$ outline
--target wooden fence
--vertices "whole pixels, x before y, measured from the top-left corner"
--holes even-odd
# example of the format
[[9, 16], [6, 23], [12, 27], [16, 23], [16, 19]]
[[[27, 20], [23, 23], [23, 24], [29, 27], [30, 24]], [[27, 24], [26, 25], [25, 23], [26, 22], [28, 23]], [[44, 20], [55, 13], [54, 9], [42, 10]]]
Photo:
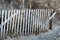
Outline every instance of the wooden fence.
[[[1, 17], [0, 31], [1, 37], [3, 35], [14, 34], [15, 33], [23, 35], [29, 35], [35, 33], [39, 34], [37, 33], [40, 31], [50, 30], [49, 29], [50, 25], [52, 25], [51, 22], [47, 22], [46, 24], [47, 19], [48, 21], [49, 19], [53, 13], [53, 9], [33, 9], [35, 10], [31, 9], [27, 9], [21, 10], [13, 9], [15, 10], [0, 10], [1, 15], [2, 19]], [[50, 21], [51, 21], [51, 20], [50, 19]]]

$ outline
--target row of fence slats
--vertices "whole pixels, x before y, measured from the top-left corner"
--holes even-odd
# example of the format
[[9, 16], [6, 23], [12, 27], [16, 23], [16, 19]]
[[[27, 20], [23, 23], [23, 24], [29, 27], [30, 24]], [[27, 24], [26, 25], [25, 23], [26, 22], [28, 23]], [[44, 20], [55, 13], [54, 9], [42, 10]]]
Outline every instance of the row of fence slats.
[[[51, 12], [50, 10], [47, 10], [45, 11], [43, 9], [39, 10], [39, 9], [36, 9], [36, 10], [31, 10], [29, 9], [29, 10], [18, 10], [19, 12], [17, 13], [16, 12], [11, 12], [11, 10], [9, 10], [4, 12], [4, 9], [2, 13], [2, 28], [1, 28], [1, 36], [3, 32], [4, 32], [4, 35], [6, 33], [6, 29], [7, 29], [7, 34], [9, 32], [10, 33], [10, 30], [11, 32], [18, 33], [18, 32], [23, 35], [25, 34], [25, 35], [27, 34], [30, 35], [31, 33], [35, 32], [35, 31], [38, 32], [39, 30], [45, 30], [45, 28], [47, 28], [45, 25], [45, 24], [44, 24], [46, 20], [48, 20], [50, 16]], [[6, 21], [8, 21], [7, 23], [7, 27], [6, 24], [3, 25], [4, 22], [6, 23]], [[13, 18], [11, 16], [13, 15]], [[16, 16], [15, 14], [17, 14]], [[4, 15], [6, 16], [4, 17]], [[9, 19], [10, 19], [10, 22]], [[6, 19], [4, 20], [4, 19]], [[4, 31], [2, 32], [2, 31]], [[15, 15], [15, 16], [14, 15]], [[37, 30], [37, 31], [36, 30]]]

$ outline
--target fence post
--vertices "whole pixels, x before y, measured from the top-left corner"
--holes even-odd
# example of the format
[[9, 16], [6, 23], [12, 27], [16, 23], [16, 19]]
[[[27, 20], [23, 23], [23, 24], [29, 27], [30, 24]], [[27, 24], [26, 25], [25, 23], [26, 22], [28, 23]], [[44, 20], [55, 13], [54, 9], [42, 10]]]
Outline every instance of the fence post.
[[[53, 30], [52, 29], [52, 23], [53, 17], [49, 22], [49, 29]], [[51, 11], [50, 18], [52, 16], [52, 12]]]

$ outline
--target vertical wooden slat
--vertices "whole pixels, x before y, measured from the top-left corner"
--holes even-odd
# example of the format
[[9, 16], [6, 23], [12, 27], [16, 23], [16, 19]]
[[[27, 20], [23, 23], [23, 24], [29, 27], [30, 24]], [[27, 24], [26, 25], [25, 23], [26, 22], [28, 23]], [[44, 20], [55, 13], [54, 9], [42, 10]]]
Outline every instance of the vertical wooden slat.
[[41, 15], [41, 31], [42, 29], [42, 10], [40, 8], [41, 13], [40, 17]]
[[21, 17], [20, 16], [21, 10], [19, 10], [19, 11], [18, 15], [19, 13], [18, 20], [18, 28], [19, 26], [18, 31], [20, 35], [20, 27]]
[[[45, 13], [45, 21], [49, 20], [48, 19], [47, 13], [47, 9], [44, 10], [46, 10]], [[45, 24], [46, 25], [45, 28], [47, 28], [47, 25]]]
[[19, 24], [20, 14], [20, 10], [18, 10], [18, 12], [17, 19], [18, 17], [17, 23], [18, 21], [17, 28], [17, 34], [19, 31]]
[[[16, 24], [17, 16], [15, 15], [14, 18], [14, 32], [16, 32]], [[14, 10], [14, 15], [15, 13], [16, 15], [15, 11], [17, 10]]]
[[22, 17], [23, 21], [22, 26], [23, 24], [22, 28], [23, 26], [23, 30], [22, 34], [24, 35], [24, 10], [22, 10]]
[[25, 30], [26, 30], [26, 34], [29, 33], [29, 10], [27, 9], [26, 13], [27, 13], [26, 17], [27, 15], [27, 25], [26, 23], [27, 26]]
[[20, 27], [20, 34], [22, 34], [21, 30], [22, 28], [22, 11], [21, 9], [20, 16], [21, 20]]
[[[37, 30], [36, 33], [37, 35], [38, 29], [38, 24], [39, 18], [38, 19], [37, 21], [36, 25], [37, 23], [36, 30]], [[38, 8], [37, 10], [37, 18], [38, 16]]]
[[30, 16], [31, 20], [30, 29], [30, 35], [31, 33], [32, 28], [31, 30], [32, 24], [32, 9], [31, 12]]
[[23, 29], [24, 31], [23, 26], [24, 28], [23, 23], [23, 9], [21, 12], [21, 33], [23, 36]]
[[42, 17], [43, 23], [42, 21], [43, 32], [44, 30], [44, 9], [41, 11], [43, 11], [42, 13]]
[[41, 8], [40, 11], [40, 29], [38, 30], [41, 30]]
[[31, 20], [29, 30], [29, 35], [31, 32], [31, 21], [32, 23], [31, 14], [32, 13], [31, 10], [30, 8], [30, 22]]
[[18, 33], [17, 28], [18, 28], [17, 24], [18, 26], [18, 10], [16, 10], [16, 33]]
[[44, 23], [44, 8], [43, 11], [43, 32], [45, 28]]
[[[26, 21], [26, 19], [27, 17], [26, 16], [27, 13], [26, 14], [27, 10], [26, 9], [24, 13], [25, 13], [25, 21]], [[26, 35], [26, 30], [27, 28], [26, 27], [27, 27], [27, 24], [25, 24], [25, 35]], [[26, 23], [28, 23], [26, 22]], [[25, 23], [25, 22], [24, 22]]]
[[[6, 21], [5, 16], [6, 18], [5, 10], [4, 12], [4, 17], [5, 15], [4, 20], [4, 24]], [[5, 24], [4, 26], [4, 35], [5, 33]]]
[[[29, 36], [29, 32], [30, 28], [29, 29], [30, 25], [30, 21], [29, 23], [28, 30], [28, 34]], [[29, 22], [30, 20], [30, 9], [28, 13], [29, 17]]]
[[3, 22], [4, 14], [4, 10], [2, 10], [2, 22], [1, 33], [1, 38], [2, 40], [3, 32]]
[[37, 26], [37, 35], [39, 31], [39, 9], [37, 10], [38, 12], [37, 11], [38, 15], [38, 20], [37, 23], [38, 21]]
[[26, 28], [28, 31], [29, 33], [29, 13], [27, 9], [27, 27]]
[[[7, 23], [4, 25], [6, 25], [5, 28], [5, 33], [7, 33]], [[7, 18], [8, 11], [6, 10], [5, 14], [6, 12], [6, 20]]]
[[15, 10], [17, 11], [16, 14], [17, 17], [16, 20], [17, 18], [16, 23], [16, 32], [18, 35], [18, 20], [19, 12], [18, 14], [19, 10]]
[[10, 27], [9, 25], [10, 33], [12, 31], [11, 28], [12, 23], [11, 25], [12, 22], [12, 16], [11, 18], [12, 14], [12, 11], [10, 14], [11, 19], [10, 17]]
[[41, 8], [40, 11], [40, 26], [39, 31], [41, 28]]
[[[25, 36], [26, 34], [27, 25], [26, 18], [27, 16], [26, 13], [27, 15], [26, 11], [26, 9], [24, 13], [25, 13], [25, 20], [24, 24], [25, 28]], [[25, 23], [26, 21], [26, 25]]]
[[[33, 32], [34, 34], [35, 28], [35, 16], [34, 17], [34, 26], [33, 30], [34, 28]], [[36, 14], [34, 9], [34, 15]]]
[[[39, 25], [38, 29], [41, 29], [40, 28], [40, 24], [41, 26], [40, 21], [41, 21], [40, 18], [40, 8], [39, 11]], [[38, 30], [38, 31], [39, 31], [40, 30]]]
[[7, 10], [3, 10], [5, 11], [4, 15], [5, 13], [5, 20], [4, 24], [5, 22], [4, 27], [4, 35], [6, 31], [6, 24], [7, 14]]
[[[36, 23], [37, 23], [35, 19], [35, 34], [36, 32], [36, 25], [37, 27]], [[34, 15], [37, 15], [37, 8], [36, 10], [36, 14]]]
[[[28, 13], [26, 9], [26, 24], [25, 35], [26, 33], [26, 29], [29, 30], [27, 29], [28, 25], [28, 20], [27, 16], [28, 18]], [[28, 32], [29, 32], [29, 31], [28, 30]]]
[[[8, 28], [8, 21], [7, 24], [7, 29], [6, 29], [8, 34], [8, 30], [7, 31]], [[7, 12], [7, 20], [8, 18], [8, 10]]]
[[42, 10], [41, 16], [42, 22], [41, 26], [42, 25], [41, 27], [43, 31], [43, 8]]
[[[13, 22], [12, 25], [12, 33], [14, 29], [14, 23], [15, 15], [13, 19], [12, 17]], [[15, 14], [14, 11], [13, 13]]]
[[25, 23], [25, 10], [23, 10], [23, 32], [25, 36], [25, 25], [24, 27]]
[[32, 11], [32, 23], [31, 30], [32, 28], [31, 33], [32, 34], [33, 33], [33, 29], [34, 19], [33, 21], [34, 16], [33, 9]]

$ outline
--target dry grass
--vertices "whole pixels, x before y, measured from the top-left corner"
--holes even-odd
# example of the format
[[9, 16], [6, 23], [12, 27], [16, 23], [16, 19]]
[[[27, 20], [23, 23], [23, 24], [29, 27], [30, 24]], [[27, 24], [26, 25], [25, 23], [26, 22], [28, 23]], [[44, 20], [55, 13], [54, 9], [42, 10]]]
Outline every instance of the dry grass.
[[2, 36], [0, 36], [0, 40], [4, 40], [4, 37]]
[[36, 30], [31, 34], [39, 35], [37, 34], [42, 33], [48, 32], [48, 30], [47, 29], [43, 30], [38, 30], [40, 29]]

